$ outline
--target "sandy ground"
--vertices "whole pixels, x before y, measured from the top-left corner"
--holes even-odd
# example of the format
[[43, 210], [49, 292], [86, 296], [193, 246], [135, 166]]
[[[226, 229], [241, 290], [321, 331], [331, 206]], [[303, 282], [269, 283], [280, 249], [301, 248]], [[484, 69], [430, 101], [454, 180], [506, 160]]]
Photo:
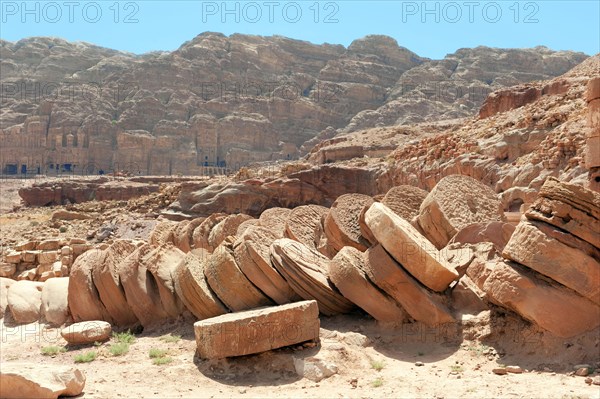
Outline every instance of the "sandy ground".
[[[42, 364], [74, 365], [86, 373], [87, 380], [83, 398], [107, 398], [112, 397], [145, 398], [297, 397], [358, 398], [385, 397], [438, 398], [600, 398], [600, 386], [586, 385], [584, 377], [571, 375], [572, 361], [563, 356], [547, 357], [542, 344], [527, 341], [526, 334], [501, 344], [487, 344], [480, 340], [464, 340], [445, 331], [441, 334], [415, 324], [410, 329], [382, 327], [366, 316], [356, 314], [321, 319], [322, 326], [320, 343], [314, 347], [297, 346], [245, 357], [208, 361], [195, 358], [195, 344], [191, 320], [183, 320], [141, 333], [125, 355], [114, 357], [108, 351], [109, 341], [98, 346], [68, 348], [67, 352], [51, 357], [41, 355], [40, 348], [51, 345], [65, 346], [66, 342], [60, 336], [59, 331], [36, 323], [12, 328], [2, 323], [0, 354], [1, 362], [30, 362]], [[300, 378], [294, 370], [294, 359], [312, 356], [331, 362], [338, 367], [339, 373], [319, 382]], [[148, 353], [151, 348], [166, 349], [173, 362], [161, 366], [153, 365]], [[526, 371], [521, 374], [495, 375], [491, 370], [500, 365], [519, 365]], [[95, 349], [100, 356], [92, 363], [74, 364], [73, 356]], [[161, 337], [169, 334], [182, 336], [178, 342], [165, 342]], [[578, 344], [574, 342], [570, 353], [576, 357]], [[477, 333], [482, 333], [481, 327], [475, 327]], [[599, 359], [597, 352], [591, 356]]]

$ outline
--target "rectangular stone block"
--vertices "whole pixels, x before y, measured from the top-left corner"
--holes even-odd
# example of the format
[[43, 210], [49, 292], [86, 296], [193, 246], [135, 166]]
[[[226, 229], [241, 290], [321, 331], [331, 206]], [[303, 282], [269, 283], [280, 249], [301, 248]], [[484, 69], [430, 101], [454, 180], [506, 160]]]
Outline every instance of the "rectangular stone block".
[[292, 303], [279, 306], [262, 308], [240, 312], [227, 314], [195, 322], [194, 327], [198, 354], [201, 358], [210, 359], [232, 357], [258, 353], [303, 342], [318, 339], [320, 326], [318, 306], [316, 300]]
[[587, 148], [586, 149], [586, 156], [585, 163], [587, 168], [600, 167], [600, 136], [594, 136], [592, 137], [588, 137], [586, 141]]
[[52, 263], [56, 261], [58, 255], [56, 251], [43, 251], [38, 254], [38, 262], [42, 264], [43, 263]]
[[21, 254], [20, 252], [12, 251], [5, 255], [5, 262], [14, 264], [18, 264], [21, 260]]
[[29, 250], [31, 251], [25, 251], [21, 252], [21, 258], [23, 262], [34, 263], [36, 263], [38, 254], [41, 252], [39, 251]]
[[593, 128], [597, 128], [600, 124], [600, 98], [595, 99], [588, 103], [587, 116], [587, 126]]

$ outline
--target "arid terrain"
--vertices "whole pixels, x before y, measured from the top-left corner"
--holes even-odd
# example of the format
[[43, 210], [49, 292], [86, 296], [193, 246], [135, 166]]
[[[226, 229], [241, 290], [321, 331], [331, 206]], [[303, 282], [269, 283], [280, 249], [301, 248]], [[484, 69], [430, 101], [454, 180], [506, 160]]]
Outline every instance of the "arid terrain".
[[[2, 44], [2, 66], [10, 64], [8, 78], [21, 79], [19, 65], [32, 65], [29, 79], [63, 78], [67, 65], [73, 77], [100, 76], [111, 82], [132, 81], [151, 86], [154, 69], [174, 68], [164, 91], [149, 86], [118, 106], [117, 122], [78, 120], [88, 114], [84, 103], [14, 101], [4, 111], [2, 139], [23, 153], [48, 154], [47, 143], [69, 143], [95, 123], [108, 129], [96, 135], [111, 145], [76, 149], [79, 166], [100, 154], [109, 162], [147, 165], [142, 172], [107, 166], [105, 174], [72, 172], [4, 176], [0, 183], [0, 396], [185, 398], [253, 397], [600, 398], [600, 57], [537, 48], [527, 50], [463, 49], [441, 61], [425, 60], [381, 36], [358, 40], [349, 47], [311, 45], [282, 38], [202, 34], [173, 53], [134, 56], [79, 44], [47, 42], [45, 38]], [[197, 67], [200, 60], [230, 80], [243, 61], [249, 77], [264, 78], [258, 71], [285, 75], [285, 59], [304, 66], [290, 77], [311, 87], [320, 82], [335, 83], [360, 96], [366, 86], [386, 95], [361, 109], [353, 97], [331, 109], [310, 99], [295, 102], [302, 112], [277, 108], [266, 117], [217, 101], [204, 102], [180, 87]], [[465, 80], [490, 91], [478, 103], [442, 102], [405, 95], [399, 87], [404, 80], [431, 82], [437, 75]], [[214, 126], [219, 157], [230, 162], [238, 150], [249, 151], [238, 169], [219, 166], [216, 158], [206, 166], [188, 146], [208, 130], [194, 128], [201, 112]], [[191, 158], [201, 173], [189, 175], [161, 158], [175, 136], [188, 159], [175, 150], [169, 154], [184, 166]], [[82, 64], [74, 66], [61, 58], [76, 45]], [[51, 52], [45, 59], [23, 56], [31, 45]], [[159, 103], [166, 120], [140, 120]], [[306, 113], [332, 127], [317, 130]], [[174, 107], [177, 95], [191, 103]], [[306, 136], [293, 136], [303, 122]], [[80, 126], [75, 135], [66, 122]], [[155, 141], [150, 148], [136, 139]], [[139, 160], [119, 160], [127, 153]], [[224, 41], [231, 51], [219, 53]], [[294, 157], [281, 156], [292, 148]]]

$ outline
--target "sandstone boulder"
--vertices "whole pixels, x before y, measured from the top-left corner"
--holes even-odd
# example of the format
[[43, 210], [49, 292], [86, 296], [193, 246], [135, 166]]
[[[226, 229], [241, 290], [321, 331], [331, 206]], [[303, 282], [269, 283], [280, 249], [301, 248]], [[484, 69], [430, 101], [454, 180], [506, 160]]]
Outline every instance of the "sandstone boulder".
[[418, 187], [406, 185], [402, 185], [391, 188], [386, 194], [382, 200], [381, 203], [388, 207], [396, 214], [406, 220], [410, 221], [418, 216], [421, 205], [427, 196], [428, 192]]
[[322, 221], [329, 211], [328, 208], [317, 205], [305, 205], [294, 208], [286, 222], [285, 237], [295, 240], [307, 246], [307, 247], [316, 249], [319, 243], [322, 230]]
[[101, 268], [106, 257], [106, 251], [98, 249], [92, 249], [82, 254], [76, 259], [71, 268], [68, 291], [68, 299], [70, 312], [75, 322], [91, 320], [103, 320], [111, 322], [113, 321], [102, 302], [93, 281], [93, 270]]
[[130, 255], [118, 265], [118, 270], [120, 281], [123, 287], [128, 304], [136, 317], [144, 327], [150, 326], [166, 319], [169, 317], [162, 304], [157, 281], [154, 275], [148, 270], [147, 257], [155, 248], [147, 243], [138, 248]]
[[175, 291], [174, 275], [176, 269], [186, 255], [183, 252], [171, 244], [167, 244], [156, 248], [144, 255], [141, 261], [144, 265], [147, 271], [151, 273], [157, 285], [160, 301], [165, 312], [172, 318], [177, 318], [184, 311], [184, 306]]
[[190, 252], [193, 247], [193, 235], [194, 231], [197, 227], [201, 225], [205, 218], [196, 218], [190, 221], [180, 222], [174, 234], [174, 242], [177, 247], [185, 253]]
[[286, 220], [290, 217], [292, 210], [287, 208], [274, 207], [266, 210], [260, 215], [259, 220], [259, 225], [267, 229], [273, 233], [277, 238], [283, 238], [285, 233]]
[[192, 234], [192, 241], [193, 243], [192, 248], [203, 249], [207, 249], [210, 253], [214, 251], [215, 247], [211, 247], [209, 243], [209, 237], [212, 230], [216, 225], [225, 219], [228, 215], [221, 213], [214, 213], [208, 217], [203, 220], [202, 223], [195, 228]]
[[237, 240], [234, 244], [234, 257], [239, 268], [252, 283], [273, 301], [278, 304], [282, 304], [293, 302], [299, 298], [288, 283], [272, 264], [270, 256], [270, 246], [277, 238], [277, 234], [272, 232], [265, 227], [255, 226], [247, 229]]
[[374, 201], [372, 197], [361, 194], [346, 194], [339, 197], [332, 205], [324, 220], [324, 230], [328, 242], [336, 251], [340, 251], [344, 246], [350, 246], [364, 252], [370, 245], [367, 239], [362, 236], [360, 226], [359, 220], [361, 212], [365, 206], [370, 206]]
[[253, 219], [251, 216], [243, 214], [236, 214], [234, 215], [230, 215], [228, 216], [212, 228], [208, 238], [209, 248], [215, 248], [219, 246], [228, 236], [236, 236], [239, 225], [248, 220]]
[[597, 248], [600, 248], [600, 204], [600, 194], [577, 185], [559, 181], [555, 178], [549, 177], [540, 190], [539, 197], [525, 213], [528, 219], [541, 221], [550, 224], [568, 232], [593, 245]]
[[7, 310], [8, 304], [8, 290], [16, 281], [8, 278], [0, 277], [0, 318], [3, 318]]
[[158, 246], [174, 242], [174, 233], [179, 223], [172, 221], [163, 221], [156, 224], [156, 225], [151, 233], [148, 241], [151, 245]]
[[228, 310], [208, 285], [204, 273], [204, 269], [210, 255], [206, 250], [194, 250], [195, 252], [187, 254], [177, 267], [174, 274], [175, 289], [177, 294], [189, 311], [197, 318], [201, 320], [217, 316], [228, 312]]
[[441, 297], [429, 291], [424, 287], [399, 265], [385, 250], [382, 245], [377, 245], [364, 252], [366, 273], [371, 281], [399, 303], [413, 319], [423, 322], [429, 326], [433, 326], [454, 321], [453, 317]]
[[246, 230], [246, 229], [251, 227], [254, 226], [259, 226], [259, 221], [260, 220], [252, 218], [254, 219], [249, 219], [243, 222], [239, 225], [237, 230], [234, 236], [238, 237], [243, 234]]
[[102, 302], [107, 311], [116, 325], [123, 326], [128, 326], [136, 324], [138, 320], [128, 304], [123, 288], [120, 281], [118, 270], [119, 264], [135, 251], [137, 247], [134, 242], [126, 240], [116, 240], [107, 250], [103, 262], [92, 271], [93, 281]]
[[393, 257], [397, 261], [418, 280], [426, 286], [435, 291], [444, 291], [452, 281], [458, 278], [458, 273], [454, 269], [432, 244], [424, 237], [407, 221], [398, 216], [381, 203], [374, 203], [366, 213], [365, 218], [366, 223], [378, 241]]
[[204, 270], [207, 281], [210, 287], [230, 310], [234, 312], [250, 309], [262, 306], [267, 306], [272, 304], [269, 298], [262, 293], [257, 287], [252, 284], [242, 272], [237, 264], [233, 255], [233, 243], [228, 237], [215, 251], [209, 258], [207, 262]]
[[572, 236], [566, 235], [560, 230], [540, 222], [522, 221], [517, 227], [515, 232], [506, 246], [503, 253], [505, 257], [528, 267], [574, 290], [597, 304], [600, 304], [600, 251], [590, 245], [586, 246], [585, 242]]
[[85, 344], [92, 344], [96, 342], [102, 342], [108, 340], [111, 336], [112, 328], [110, 323], [103, 321], [96, 320], [94, 321], [88, 321], [76, 323], [62, 329], [61, 332], [61, 336], [70, 344], [76, 345]]
[[484, 222], [503, 221], [504, 217], [501, 203], [494, 192], [489, 188], [471, 177], [458, 175], [452, 175], [443, 178], [427, 196], [421, 205], [417, 221], [428, 239], [439, 249], [443, 248], [458, 231], [471, 224]]
[[21, 280], [11, 285], [8, 290], [7, 301], [11, 314], [15, 322], [19, 324], [25, 324], [34, 322], [40, 320], [41, 312], [41, 292], [45, 283], [43, 283]]
[[54, 365], [47, 365], [24, 363], [17, 363], [5, 362], [0, 370], [0, 397], [8, 399], [27, 399], [31, 398], [48, 399], [55, 399], [61, 396], [76, 396], [82, 393], [85, 386], [86, 378], [84, 374], [78, 369], [70, 366]]
[[501, 253], [515, 230], [515, 226], [509, 223], [499, 222], [489, 222], [487, 223], [476, 223], [469, 225], [462, 229], [450, 240], [449, 244], [476, 244], [482, 242], [491, 242], [498, 253]]
[[0, 263], [0, 277], [13, 277], [16, 271], [17, 267], [15, 263]]
[[315, 301], [304, 301], [295, 303], [263, 308], [228, 314], [196, 322], [194, 326], [198, 354], [201, 358], [210, 359], [249, 355], [312, 340], [318, 340], [320, 327], [318, 316], [319, 310]]
[[486, 280], [483, 288], [492, 302], [510, 309], [543, 328], [560, 337], [570, 337], [597, 328], [600, 324], [600, 320], [597, 316], [600, 311], [599, 306], [565, 288], [546, 282], [524, 267], [513, 263], [497, 262], [490, 275]]
[[61, 277], [47, 280], [44, 284], [41, 297], [41, 308], [43, 317], [50, 325], [59, 326], [65, 323], [69, 316], [68, 295], [69, 277]]
[[272, 263], [299, 296], [307, 300], [315, 299], [318, 303], [320, 312], [326, 315], [332, 315], [340, 313], [346, 313], [352, 310], [353, 304], [342, 296], [330, 280], [328, 275], [329, 259], [312, 248], [293, 240], [284, 238], [274, 241], [270, 251]]
[[357, 305], [379, 321], [386, 322], [402, 323], [406, 318], [406, 313], [398, 303], [372, 283], [367, 276], [365, 270], [366, 269], [362, 252], [352, 247], [344, 247], [333, 259], [329, 265], [329, 271], [330, 279], [340, 291], [342, 295]]

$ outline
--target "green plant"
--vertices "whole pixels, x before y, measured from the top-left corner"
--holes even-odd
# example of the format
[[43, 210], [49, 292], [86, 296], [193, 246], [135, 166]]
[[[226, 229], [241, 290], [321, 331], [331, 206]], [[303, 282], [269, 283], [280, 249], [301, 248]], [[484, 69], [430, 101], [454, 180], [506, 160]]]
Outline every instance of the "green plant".
[[181, 336], [179, 335], [174, 335], [170, 334], [168, 335], [167, 335], [160, 337], [160, 340], [167, 343], [174, 343], [178, 342], [181, 338]]
[[372, 386], [376, 388], [381, 387], [383, 384], [384, 383], [382, 378], [377, 378], [372, 382]]
[[109, 352], [114, 356], [120, 356], [127, 353], [129, 350], [129, 344], [124, 342], [113, 343], [109, 348]]
[[380, 360], [375, 360], [371, 361], [371, 367], [377, 371], [381, 371], [385, 366], [385, 362]]
[[66, 226], [62, 226], [59, 228], [59, 232], [61, 233], [65, 233], [67, 231], [67, 227]]
[[45, 347], [41, 347], [41, 354], [45, 356], [55, 356], [59, 354], [59, 353], [63, 353], [66, 352], [66, 348], [57, 346], [49, 346]]
[[153, 358], [153, 364], [156, 365], [162, 365], [171, 363], [174, 360], [170, 357], [167, 356], [163, 357]]
[[127, 331], [119, 333], [113, 332], [112, 337], [117, 343], [122, 343], [131, 344], [135, 342], [135, 335], [130, 332], [130, 330], [127, 330]]
[[74, 358], [74, 362], [77, 363], [88, 363], [94, 361], [97, 357], [97, 352], [95, 351], [89, 351], [84, 354], [80, 354], [75, 356]]
[[458, 373], [462, 373], [463, 371], [463, 367], [460, 365], [455, 364], [450, 367], [452, 372]]
[[167, 352], [166, 350], [162, 349], [151, 348], [149, 352], [149, 357], [152, 358], [161, 358], [166, 356]]

